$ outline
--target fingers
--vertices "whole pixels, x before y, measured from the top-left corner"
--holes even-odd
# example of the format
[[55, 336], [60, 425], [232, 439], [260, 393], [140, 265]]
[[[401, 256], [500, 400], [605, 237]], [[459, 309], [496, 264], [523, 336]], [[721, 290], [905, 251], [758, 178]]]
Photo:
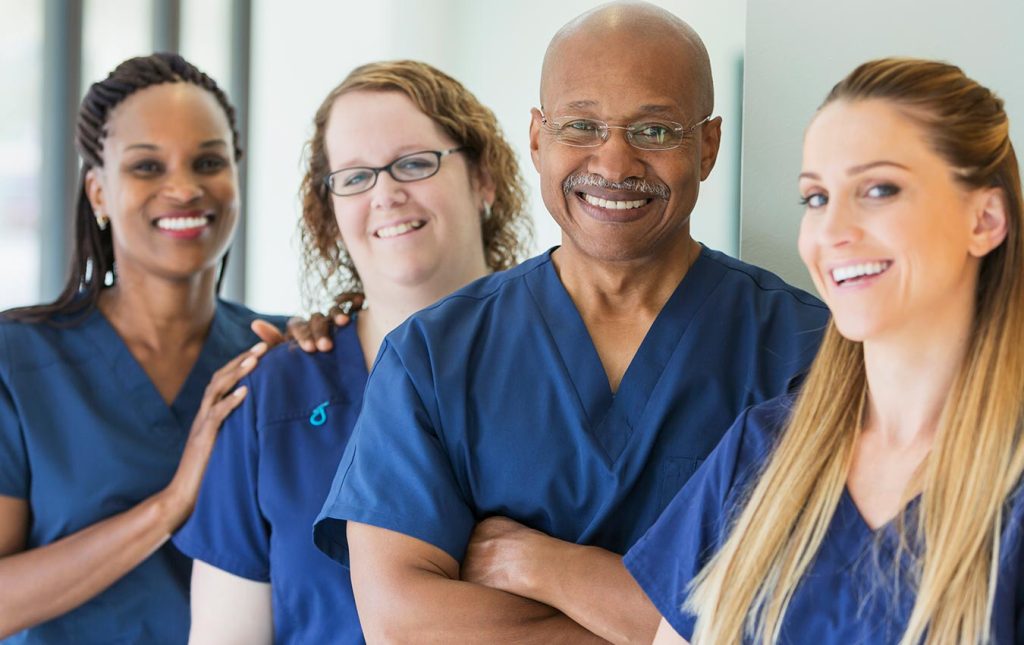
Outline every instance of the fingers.
[[241, 379], [252, 371], [258, 363], [259, 358], [268, 351], [268, 345], [261, 341], [245, 352], [236, 357], [215, 372], [205, 391], [204, 395], [196, 421], [200, 421], [215, 405], [230, 393]]
[[297, 342], [302, 349], [308, 353], [319, 351], [324, 352], [330, 351], [333, 347], [333, 343], [331, 339], [332, 325], [332, 319], [319, 313], [315, 313], [307, 320], [297, 317], [290, 319], [287, 325], [288, 335]]
[[285, 335], [274, 325], [264, 320], [258, 319], [252, 322], [250, 326], [251, 330], [269, 347], [273, 347], [284, 342], [286, 339]]
[[345, 310], [335, 304], [328, 312], [328, 316], [337, 327], [346, 327], [351, 321], [351, 317], [343, 311]]

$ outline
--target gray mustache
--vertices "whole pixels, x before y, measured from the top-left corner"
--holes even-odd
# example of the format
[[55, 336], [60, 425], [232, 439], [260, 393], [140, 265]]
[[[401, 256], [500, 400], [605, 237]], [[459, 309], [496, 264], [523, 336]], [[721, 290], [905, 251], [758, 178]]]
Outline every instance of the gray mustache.
[[633, 178], [628, 178], [621, 182], [610, 182], [598, 175], [583, 173], [575, 173], [565, 179], [562, 186], [564, 194], [567, 196], [578, 188], [585, 186], [642, 193], [666, 200], [670, 197], [670, 193], [668, 187], [662, 184], [649, 182], [643, 179]]

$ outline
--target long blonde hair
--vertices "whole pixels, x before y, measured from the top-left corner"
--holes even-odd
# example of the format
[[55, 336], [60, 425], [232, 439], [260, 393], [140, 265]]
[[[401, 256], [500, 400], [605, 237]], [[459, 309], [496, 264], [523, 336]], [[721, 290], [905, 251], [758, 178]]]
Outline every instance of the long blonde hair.
[[[981, 262], [972, 332], [966, 352], [946, 402], [932, 450], [917, 473], [922, 493], [916, 522], [898, 522], [901, 532], [913, 524], [915, 533], [902, 543], [915, 545], [913, 575], [916, 597], [901, 644], [989, 642], [1005, 501], [1017, 486], [1024, 468], [1022, 425], [1024, 382], [1024, 239], [1020, 177], [1002, 101], [954, 66], [932, 61], [889, 58], [864, 63], [834, 87], [824, 103], [878, 99], [892, 102], [922, 127], [932, 148], [957, 170], [957, 178], [970, 188], [999, 187], [1004, 194], [1008, 210], [1008, 237]], [[734, 643], [746, 638], [765, 643], [776, 642], [790, 600], [820, 547], [844, 490], [867, 391], [862, 344], [844, 339], [831, 323], [787, 426], [722, 548], [693, 582], [686, 608], [697, 615], [694, 643]]]

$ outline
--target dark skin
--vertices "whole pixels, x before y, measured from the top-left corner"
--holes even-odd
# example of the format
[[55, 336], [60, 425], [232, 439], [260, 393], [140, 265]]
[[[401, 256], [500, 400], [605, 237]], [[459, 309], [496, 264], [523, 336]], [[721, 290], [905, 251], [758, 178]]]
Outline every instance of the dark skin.
[[[506, 518], [489, 518], [477, 525], [462, 563], [428, 543], [379, 528], [349, 521], [347, 530], [357, 602], [368, 636], [377, 640], [401, 642], [429, 634], [444, 642], [588, 642], [651, 643], [660, 615], [625, 569], [619, 555], [602, 549], [561, 541]], [[541, 113], [535, 109], [531, 126], [531, 156], [541, 176], [544, 203], [563, 230], [563, 245], [552, 256], [561, 279], [582, 316], [614, 392], [653, 321], [698, 255], [700, 247], [690, 236], [688, 223], [700, 182], [710, 174], [718, 153], [721, 119], [710, 119], [676, 150], [642, 151], [629, 145], [620, 130], [613, 130], [609, 140], [595, 148], [573, 148], [557, 142], [541, 127]], [[542, 103], [546, 114], [590, 117], [616, 125], [630, 124], [654, 111], [666, 119], [689, 125], [710, 114], [710, 75], [706, 54], [692, 30], [664, 11], [645, 4], [613, 4], [585, 15], [557, 34], [546, 55], [542, 81]], [[563, 194], [562, 182], [573, 173], [596, 175], [611, 183], [635, 177], [667, 187], [668, 199], [622, 190], [585, 188]], [[592, 206], [580, 192], [611, 201], [634, 201], [643, 196], [646, 205], [610, 212]]]
[[[118, 282], [102, 294], [97, 305], [147, 374], [165, 403], [173, 402], [193, 366], [208, 333], [215, 308], [216, 270], [231, 238], [237, 217], [238, 191], [229, 124], [214, 96], [188, 83], [170, 83], [138, 90], [113, 110], [108, 120], [102, 165], [87, 175], [86, 191], [96, 213], [109, 218], [118, 266]], [[243, 399], [246, 391], [236, 383], [251, 371], [267, 346], [261, 342], [216, 372], [206, 390], [173, 479], [162, 489], [135, 506], [45, 546], [26, 550], [31, 510], [27, 499], [0, 496], [0, 638], [68, 612], [105, 590], [159, 548], [190, 514], [221, 422]], [[170, 235], [157, 224], [161, 219], [201, 219], [207, 222], [190, 237]]]

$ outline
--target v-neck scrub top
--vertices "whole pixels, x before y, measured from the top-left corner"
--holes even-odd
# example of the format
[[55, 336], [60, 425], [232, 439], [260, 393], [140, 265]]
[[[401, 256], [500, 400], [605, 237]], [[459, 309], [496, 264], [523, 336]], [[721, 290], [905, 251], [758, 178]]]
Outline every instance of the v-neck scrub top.
[[[686, 587], [726, 541], [731, 523], [742, 510], [743, 500], [771, 453], [794, 405], [794, 395], [787, 395], [747, 410], [736, 422], [702, 468], [672, 502], [654, 526], [626, 555], [624, 564], [668, 622], [683, 637], [691, 641], [697, 617], [681, 610], [687, 596]], [[895, 521], [875, 531], [865, 522], [848, 491], [844, 491], [820, 549], [795, 592], [781, 626], [780, 643], [813, 643], [825, 645], [888, 645], [900, 641], [916, 598], [912, 585], [911, 559], [905, 552], [901, 559], [903, 587], [894, 585], [899, 536]], [[992, 621], [992, 644], [1024, 643], [1024, 496], [1019, 490], [1006, 505]], [[907, 534], [911, 536], [918, 497], [906, 510]]]
[[[119, 335], [97, 308], [83, 315], [80, 320], [56, 319], [62, 325], [0, 321], [0, 495], [28, 500], [31, 512], [26, 550], [46, 545], [129, 509], [166, 486], [174, 474], [205, 390], [215, 370], [260, 340], [248, 328], [257, 315], [240, 305], [218, 301], [211, 327], [198, 358], [174, 402], [169, 407]], [[189, 627], [188, 595], [191, 561], [168, 543], [103, 592], [72, 611], [6, 639], [3, 643], [185, 643]], [[268, 317], [273, 323], [283, 326], [284, 318]]]
[[316, 549], [311, 538], [311, 526], [328, 490], [360, 409], [367, 373], [355, 323], [334, 331], [334, 349], [328, 353], [307, 354], [292, 344], [277, 347], [261, 359], [259, 367], [243, 380], [250, 390], [248, 396], [221, 428], [192, 517], [176, 535], [173, 541], [185, 554], [240, 577], [271, 584], [274, 643], [364, 643], [355, 605], [348, 570]]
[[369, 379], [362, 411], [313, 534], [319, 548], [346, 563], [345, 521], [351, 520], [396, 531], [432, 544], [461, 562], [474, 525], [489, 516], [504, 515], [557, 538], [624, 553], [643, 533], [700, 464], [743, 408], [785, 391], [787, 381], [812, 360], [829, 313], [821, 303], [769, 273], [705, 248], [656, 318], [614, 393], [583, 321], [558, 276], [548, 252], [513, 269], [481, 279], [410, 318], [386, 338]]

